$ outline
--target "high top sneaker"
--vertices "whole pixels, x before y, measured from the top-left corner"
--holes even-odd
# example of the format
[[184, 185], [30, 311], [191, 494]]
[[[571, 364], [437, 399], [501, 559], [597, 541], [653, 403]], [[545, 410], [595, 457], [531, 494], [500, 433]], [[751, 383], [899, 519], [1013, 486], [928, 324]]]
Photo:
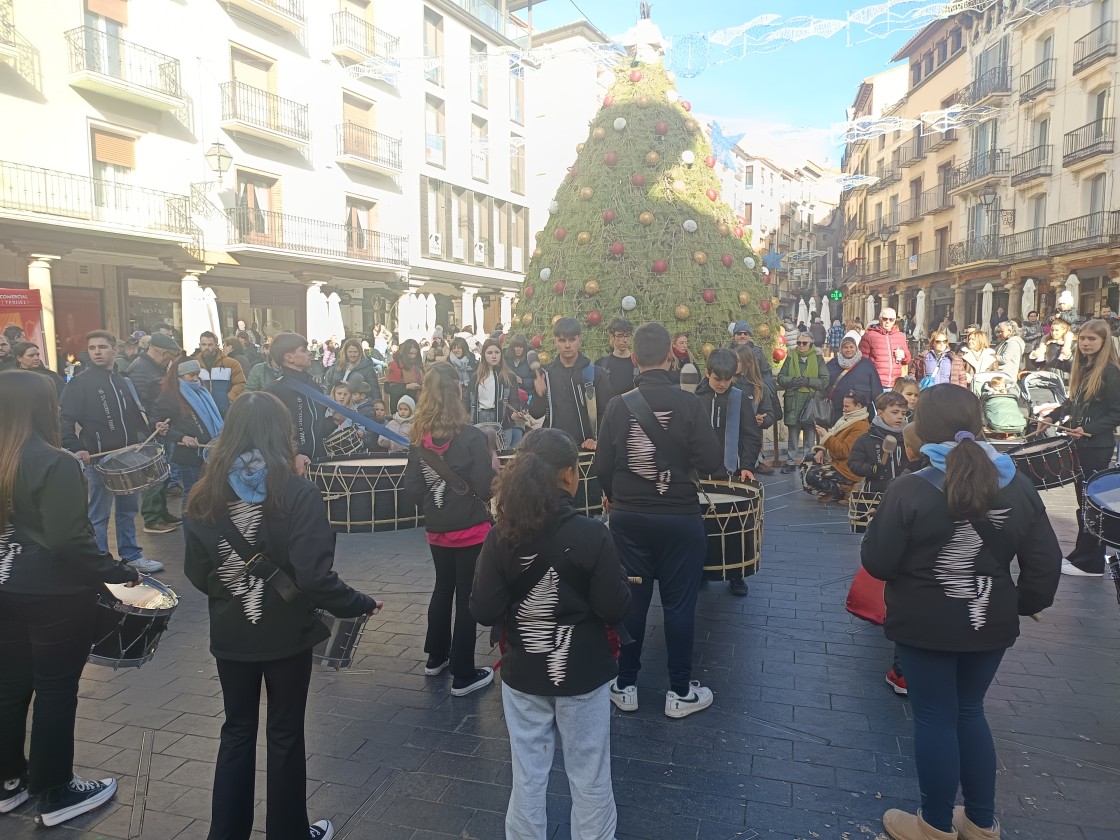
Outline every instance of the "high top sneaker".
[[28, 785], [28, 779], [26, 774], [17, 778], [3, 781], [0, 785], [0, 813], [8, 813], [23, 804], [29, 798]]
[[99, 780], [84, 780], [75, 775], [69, 784], [53, 788], [40, 795], [39, 808], [39, 818], [44, 826], [54, 826], [95, 809], [113, 797], [117, 788], [116, 780], [111, 778]]

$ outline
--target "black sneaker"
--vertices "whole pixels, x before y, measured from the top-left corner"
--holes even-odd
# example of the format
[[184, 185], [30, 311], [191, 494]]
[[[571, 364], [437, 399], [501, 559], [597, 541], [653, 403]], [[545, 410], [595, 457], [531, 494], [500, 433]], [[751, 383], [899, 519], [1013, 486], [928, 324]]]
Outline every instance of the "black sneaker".
[[732, 595], [742, 597], [748, 595], [748, 588], [745, 582], [742, 578], [729, 580], [729, 588]]
[[328, 820], [321, 820], [309, 826], [309, 834], [310, 840], [331, 840], [334, 835], [334, 829], [332, 823]]
[[428, 676], [436, 676], [442, 673], [449, 665], [449, 659], [438, 661], [431, 657], [429, 657], [425, 665], [424, 673]]
[[26, 802], [29, 797], [27, 775], [18, 778], [6, 780], [0, 785], [0, 813], [8, 813]]
[[452, 696], [464, 696], [490, 685], [494, 679], [493, 669], [489, 667], [485, 667], [476, 670], [473, 679], [467, 680], [463, 680], [457, 677], [453, 681], [451, 691]]
[[54, 826], [95, 809], [111, 799], [116, 792], [117, 784], [115, 779], [87, 780], [75, 776], [68, 785], [56, 787], [43, 793], [40, 797], [39, 806], [39, 819], [44, 826]]

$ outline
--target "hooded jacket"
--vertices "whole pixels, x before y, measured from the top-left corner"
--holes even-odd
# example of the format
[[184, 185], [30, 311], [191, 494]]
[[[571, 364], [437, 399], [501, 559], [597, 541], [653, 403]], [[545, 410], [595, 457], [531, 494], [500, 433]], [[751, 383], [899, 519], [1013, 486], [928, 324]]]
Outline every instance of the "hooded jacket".
[[[729, 389], [722, 394], [716, 394], [705, 377], [694, 392], [710, 421], [721, 447], [725, 446], [728, 417], [728, 404], [733, 393], [738, 393], [741, 402], [737, 445], [738, 463], [736, 472], [746, 469], [753, 470], [757, 462], [763, 446], [763, 429], [772, 425], [774, 421], [765, 387], [763, 391], [762, 400], [756, 404], [752, 387]], [[768, 416], [764, 426], [759, 426], [755, 418], [758, 413]], [[727, 472], [726, 468], [720, 471], [721, 475]]]
[[[109, 451], [142, 441], [148, 436], [149, 428], [133, 384], [125, 377], [111, 370], [92, 365], [66, 384], [61, 399], [61, 427], [63, 448], [74, 452], [85, 450], [93, 454]], [[75, 429], [76, 425], [81, 427], [80, 433]]]
[[[540, 696], [574, 696], [588, 693], [614, 678], [618, 672], [607, 627], [624, 620], [631, 602], [631, 594], [608, 529], [601, 522], [582, 516], [572, 506], [572, 497], [560, 490], [560, 509], [547, 531], [525, 545], [511, 545], [494, 529], [487, 535], [478, 561], [470, 601], [471, 614], [481, 625], [504, 625], [508, 644], [502, 656], [502, 679], [517, 691]], [[514, 600], [511, 588], [537, 557], [548, 563], [542, 578], [522, 600]]]
[[858, 476], [850, 469], [848, 461], [853, 447], [858, 438], [867, 432], [869, 428], [866, 409], [854, 413], [863, 415], [849, 423], [839, 430], [835, 431], [836, 424], [829, 430], [828, 434], [813, 450], [824, 450], [829, 456], [828, 462], [842, 477], [843, 481], [853, 483], [859, 480]]
[[247, 380], [241, 364], [235, 359], [220, 352], [212, 364], [208, 364], [200, 350], [189, 358], [199, 362], [201, 367], [200, 378], [204, 385], [210, 393], [223, 415], [228, 410], [230, 403], [243, 393]]
[[245, 391], [263, 391], [267, 390], [269, 386], [279, 378], [281, 372], [267, 360], [256, 365], [251, 369], [247, 379]]
[[[892, 481], [910, 467], [905, 455], [902, 430], [890, 431], [873, 423], [866, 432], [855, 441], [848, 456], [847, 467], [852, 474], [864, 478], [864, 491], [871, 493], [883, 493]], [[886, 464], [881, 463], [884, 441], [889, 435], [897, 440], [897, 447]]]
[[308, 373], [285, 367], [282, 371], [282, 375], [265, 390], [279, 398], [290, 411], [293, 423], [297, 448], [297, 452], [306, 456], [315, 461], [325, 458], [327, 453], [323, 441], [323, 430], [319, 422], [322, 417], [322, 406], [313, 402], [302, 394], [287, 386], [285, 379], [301, 382], [317, 391], [322, 391]]
[[950, 383], [965, 387], [969, 387], [968, 371], [963, 359], [959, 354], [952, 351], [947, 351], [946, 357], [949, 362], [948, 376], [943, 375], [943, 362], [939, 362], [938, 358], [933, 351], [927, 351], [915, 357], [911, 374], [919, 381], [927, 375], [933, 375], [936, 379], [936, 384]]
[[363, 355], [354, 369], [347, 369], [343, 363], [337, 363], [327, 371], [325, 380], [328, 391], [340, 382], [345, 382], [353, 375], [358, 375], [371, 386], [371, 399], [378, 400], [382, 399], [378, 372], [372, 360], [368, 357]]
[[[544, 397], [534, 396], [529, 407], [530, 416], [535, 418], [548, 417], [546, 426], [564, 431], [579, 445], [589, 438], [595, 438], [588, 416], [585, 394], [585, 369], [592, 364], [583, 353], [579, 353], [572, 367], [565, 367], [559, 357], [543, 369], [548, 383], [548, 391]], [[610, 383], [609, 375], [601, 368], [595, 367], [592, 380], [595, 393], [598, 432], [600, 437], [608, 403], [615, 395]]]
[[314, 646], [330, 636], [326, 627], [314, 612], [319, 608], [341, 618], [360, 616], [373, 610], [374, 599], [351, 588], [332, 571], [336, 539], [324, 515], [324, 500], [317, 486], [294, 474], [285, 484], [277, 515], [266, 514], [264, 505], [242, 501], [230, 490], [228, 521], [254, 549], [260, 549], [270, 562], [288, 574], [303, 595], [294, 603], [287, 603], [273, 586], [262, 579], [244, 574], [245, 559], [221, 535], [218, 523], [192, 520], [186, 532], [185, 572], [192, 585], [208, 596], [210, 623], [210, 649], [215, 658], [239, 661], [269, 661], [287, 658]]
[[155, 404], [161, 392], [163, 378], [167, 371], [166, 367], [161, 367], [146, 351], [137, 355], [130, 365], [126, 374], [134, 385], [142, 407], [152, 420]]
[[491, 484], [495, 476], [486, 435], [474, 426], [466, 426], [451, 440], [433, 441], [431, 447], [440, 454], [449, 468], [467, 483], [471, 492], [461, 495], [453, 490], [420, 456], [415, 447], [410, 448], [402, 482], [403, 491], [421, 510], [425, 517], [425, 529], [432, 533], [447, 533], [466, 530], [491, 520], [487, 505], [491, 497]]
[[[904, 368], [911, 360], [911, 355], [905, 334], [895, 326], [888, 333], [878, 324], [873, 324], [867, 329], [859, 343], [859, 349], [863, 356], [871, 360], [879, 374], [883, 389], [890, 389], [895, 379], [903, 374]], [[900, 361], [896, 358], [896, 349], [903, 353]]]

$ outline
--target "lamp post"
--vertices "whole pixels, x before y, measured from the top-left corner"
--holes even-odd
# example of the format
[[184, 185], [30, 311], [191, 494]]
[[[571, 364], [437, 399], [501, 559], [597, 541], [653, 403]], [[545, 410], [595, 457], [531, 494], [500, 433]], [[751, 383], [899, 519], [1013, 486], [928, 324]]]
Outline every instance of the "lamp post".
[[221, 185], [225, 173], [230, 169], [233, 159], [231, 154], [225, 146], [219, 142], [214, 142], [203, 156], [209, 168], [218, 176], [218, 184]]
[[[996, 206], [999, 199], [999, 194], [993, 184], [988, 184], [980, 194], [979, 198], [989, 213]], [[1015, 210], [999, 210], [1000, 220], [1005, 227], [1014, 228], [1016, 214]]]

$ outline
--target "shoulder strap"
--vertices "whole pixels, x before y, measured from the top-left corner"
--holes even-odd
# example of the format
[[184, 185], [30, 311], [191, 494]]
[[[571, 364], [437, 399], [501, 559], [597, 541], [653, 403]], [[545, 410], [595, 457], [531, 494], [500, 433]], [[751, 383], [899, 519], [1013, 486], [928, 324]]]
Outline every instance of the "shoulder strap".
[[[288, 574], [271, 562], [263, 552], [263, 546], [255, 549], [249, 543], [233, 524], [227, 515], [216, 521], [215, 526], [219, 533], [243, 560], [245, 574], [262, 579], [276, 590], [283, 600], [289, 604], [297, 602], [304, 598], [303, 594]], [[267, 533], [267, 518], [262, 514], [261, 523], [261, 533]]]
[[754, 465], [739, 465], [739, 438], [743, 392], [738, 388], [732, 386], [728, 391], [728, 404], [727, 419], [724, 437], [724, 465], [730, 475], [735, 473], [742, 467], [746, 467]]
[[[662, 427], [652, 409], [637, 387], [622, 395], [623, 401], [644, 433], [669, 464], [670, 469], [674, 469], [673, 458], [677, 448], [667, 430]], [[680, 471], [688, 480], [696, 482], [695, 472], [687, 461]]]
[[597, 440], [597, 396], [595, 387], [596, 369], [595, 364], [588, 364], [582, 371], [584, 383], [584, 398], [592, 438]]
[[457, 494], [461, 496], [471, 493], [469, 485], [463, 478], [453, 471], [440, 454], [429, 448], [421, 445], [414, 445], [410, 448], [415, 450], [421, 459], [436, 472], [443, 481]]

